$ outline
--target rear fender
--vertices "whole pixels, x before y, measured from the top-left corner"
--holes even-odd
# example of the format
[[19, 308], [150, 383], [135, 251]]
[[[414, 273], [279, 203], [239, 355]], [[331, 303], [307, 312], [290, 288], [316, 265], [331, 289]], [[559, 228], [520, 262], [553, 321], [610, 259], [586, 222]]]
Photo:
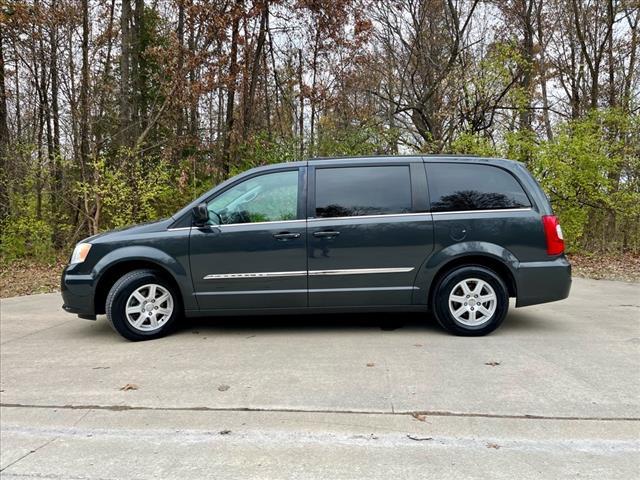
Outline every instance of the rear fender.
[[459, 265], [465, 257], [469, 257], [470, 263], [474, 263], [471, 257], [484, 257], [490, 260], [499, 262], [508, 269], [513, 279], [516, 279], [519, 261], [510, 251], [496, 244], [485, 242], [470, 241], [453, 244], [427, 257], [421, 266], [415, 279], [413, 300], [413, 304], [428, 304], [430, 289], [434, 286], [433, 282], [440, 273], [447, 270], [447, 265]]

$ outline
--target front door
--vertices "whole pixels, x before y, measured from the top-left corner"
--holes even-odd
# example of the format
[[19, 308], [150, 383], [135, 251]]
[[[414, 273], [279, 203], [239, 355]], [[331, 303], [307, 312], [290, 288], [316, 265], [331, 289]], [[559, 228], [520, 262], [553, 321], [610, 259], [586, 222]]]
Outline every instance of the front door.
[[201, 310], [307, 307], [306, 223], [302, 193], [305, 179], [305, 168], [289, 168], [257, 175], [234, 184], [207, 202], [211, 224], [201, 228], [193, 227], [190, 239], [190, 263], [195, 294]]
[[385, 165], [363, 163], [339, 167], [331, 162], [314, 162], [314, 167], [309, 167], [308, 241], [309, 307], [409, 305], [417, 288], [413, 285], [418, 270], [433, 248], [433, 224], [431, 214], [427, 212], [427, 191], [425, 171], [422, 160], [414, 162], [400, 163], [396, 162]]

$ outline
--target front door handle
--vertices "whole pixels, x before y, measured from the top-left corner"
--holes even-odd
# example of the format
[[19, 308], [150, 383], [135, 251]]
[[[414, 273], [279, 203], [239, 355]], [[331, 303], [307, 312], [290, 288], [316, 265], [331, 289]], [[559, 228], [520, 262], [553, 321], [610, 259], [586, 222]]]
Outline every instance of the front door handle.
[[300, 237], [300, 233], [282, 232], [279, 233], [275, 234], [274, 233], [273, 237], [278, 240], [285, 240], [296, 239]]
[[328, 230], [326, 231], [318, 231], [313, 233], [313, 236], [319, 238], [332, 238], [337, 236], [341, 233], [338, 231]]

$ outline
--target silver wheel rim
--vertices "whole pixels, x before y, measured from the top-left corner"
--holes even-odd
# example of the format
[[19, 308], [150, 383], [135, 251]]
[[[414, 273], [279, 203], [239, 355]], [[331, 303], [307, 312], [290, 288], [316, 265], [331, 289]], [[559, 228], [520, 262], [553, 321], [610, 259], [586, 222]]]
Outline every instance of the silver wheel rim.
[[489, 322], [494, 315], [497, 307], [497, 297], [494, 290], [489, 283], [483, 280], [475, 278], [469, 278], [458, 283], [451, 291], [449, 297], [449, 310], [456, 321], [466, 326], [476, 327]]
[[140, 331], [149, 332], [157, 330], [164, 326], [170, 319], [174, 309], [174, 303], [171, 293], [164, 287], [157, 284], [146, 284], [136, 289], [129, 297], [126, 303], [126, 316], [127, 320], [132, 327]]

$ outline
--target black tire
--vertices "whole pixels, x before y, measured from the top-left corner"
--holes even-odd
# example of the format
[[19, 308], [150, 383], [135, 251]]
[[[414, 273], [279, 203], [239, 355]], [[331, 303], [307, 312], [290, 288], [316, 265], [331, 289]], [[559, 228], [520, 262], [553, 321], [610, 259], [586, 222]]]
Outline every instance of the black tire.
[[[106, 300], [106, 317], [113, 329], [126, 339], [133, 341], [149, 340], [164, 336], [172, 330], [182, 313], [182, 305], [180, 296], [173, 286], [154, 270], [143, 269], [129, 272], [116, 281], [110, 290]], [[158, 328], [147, 331], [143, 328], [152, 328], [151, 325], [142, 325], [140, 329], [133, 326], [127, 318], [126, 310], [127, 302], [134, 291], [143, 286], [153, 284], [163, 288], [169, 293], [173, 302], [173, 310], [166, 321]]]
[[[482, 266], [469, 265], [457, 268], [444, 275], [437, 284], [431, 299], [431, 310], [441, 326], [452, 334], [464, 336], [481, 336], [490, 333], [500, 326], [506, 316], [509, 306], [509, 296], [507, 288], [503, 280], [494, 271]], [[454, 293], [462, 293], [462, 289], [456, 288], [464, 280], [468, 280], [474, 286], [473, 279], [478, 279], [484, 281], [493, 289], [496, 299], [495, 310], [488, 319], [476, 325], [469, 325], [461, 322], [468, 321], [470, 312], [462, 313], [468, 316], [460, 321], [452, 314], [449, 302], [452, 291], [456, 289]], [[461, 308], [462, 304], [454, 303], [452, 308]], [[472, 299], [477, 310], [476, 299]], [[489, 304], [480, 305], [484, 307]], [[469, 305], [470, 310], [474, 309]]]

